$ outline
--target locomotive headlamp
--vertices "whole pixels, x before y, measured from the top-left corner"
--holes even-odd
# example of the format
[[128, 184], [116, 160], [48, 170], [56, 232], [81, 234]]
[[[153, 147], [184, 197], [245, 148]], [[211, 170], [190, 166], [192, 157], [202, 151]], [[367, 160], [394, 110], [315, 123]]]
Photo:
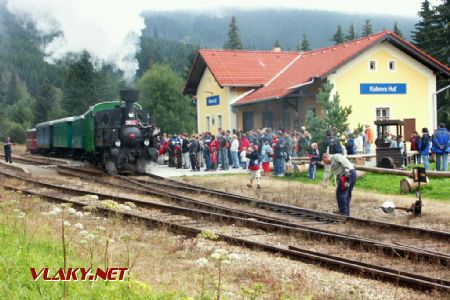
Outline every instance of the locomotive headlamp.
[[122, 146], [121, 145], [121, 144], [120, 140], [116, 140], [115, 142], [115, 146], [118, 147]]
[[130, 118], [134, 118], [135, 114], [131, 112], [131, 113], [128, 114], [129, 119]]
[[150, 142], [148, 139], [145, 139], [144, 144], [145, 146], [149, 146]]

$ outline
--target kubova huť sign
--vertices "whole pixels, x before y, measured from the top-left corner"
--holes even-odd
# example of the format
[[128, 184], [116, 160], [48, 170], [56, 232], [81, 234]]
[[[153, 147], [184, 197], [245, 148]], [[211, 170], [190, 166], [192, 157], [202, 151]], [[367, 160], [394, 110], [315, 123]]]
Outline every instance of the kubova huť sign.
[[360, 86], [360, 94], [366, 95], [375, 94], [383, 95], [390, 94], [406, 94], [407, 92], [407, 87], [406, 83], [361, 83]]

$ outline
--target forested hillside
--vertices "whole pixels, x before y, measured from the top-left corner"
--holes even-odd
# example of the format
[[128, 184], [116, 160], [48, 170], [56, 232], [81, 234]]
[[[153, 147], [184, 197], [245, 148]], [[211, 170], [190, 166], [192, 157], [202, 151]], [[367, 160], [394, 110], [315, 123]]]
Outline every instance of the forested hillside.
[[[141, 99], [149, 111], [158, 106], [159, 115], [154, 117], [157, 123], [166, 124], [164, 130], [170, 131], [191, 130], [195, 123], [195, 114], [192, 110], [190, 99], [182, 95], [182, 84], [185, 80], [198, 47], [224, 48], [232, 14], [235, 18], [236, 33], [241, 38], [243, 49], [270, 49], [278, 43], [283, 50], [312, 49], [326, 46], [384, 29], [394, 29], [409, 40], [415, 24], [418, 31], [413, 42], [442, 60], [449, 56], [440, 49], [445, 49], [445, 34], [426, 32], [444, 27], [436, 23], [434, 15], [446, 16], [442, 7], [441, 11], [422, 13], [422, 23], [418, 23], [419, 19], [389, 16], [353, 15], [331, 12], [296, 10], [266, 10], [250, 11], [228, 10], [218, 15], [196, 12], [143, 12], [146, 26], [142, 32], [136, 57], [139, 68], [135, 77], [141, 89], [147, 91], [147, 99]], [[39, 122], [83, 113], [93, 103], [117, 98], [119, 89], [125, 86], [122, 72], [113, 65], [100, 61], [91, 53], [70, 53], [60, 61], [48, 63], [42, 49], [54, 36], [62, 33], [56, 32], [48, 36], [41, 36], [33, 23], [10, 13], [5, 6], [4, 1], [0, 0], [0, 106], [0, 140], [10, 135], [15, 142], [25, 141], [25, 129]], [[178, 90], [170, 89], [168, 97], [177, 102], [177, 110], [189, 112], [187, 119], [175, 118], [172, 126], [160, 118], [164, 117], [164, 110], [170, 109], [160, 98], [155, 90], [144, 85], [150, 84], [162, 87], [166, 85], [159, 78], [166, 78], [179, 86]], [[440, 112], [444, 119], [449, 118], [448, 104], [440, 100]], [[430, 42], [434, 49], [422, 41], [424, 36], [442, 37], [443, 41]], [[156, 77], [155, 72], [166, 72]], [[431, 19], [425, 22], [424, 15]], [[349, 30], [353, 24], [354, 31]]]
[[410, 39], [410, 33], [418, 19], [384, 15], [350, 15], [342, 13], [333, 12], [298, 10], [260, 10], [254, 11], [226, 10], [219, 16], [213, 16], [206, 13], [180, 12], [146, 12], [146, 28], [143, 32], [144, 36], [156, 36], [162, 38], [197, 44], [203, 47], [216, 48], [221, 48], [225, 40], [231, 16], [235, 16], [237, 20], [244, 47], [250, 49], [271, 49], [278, 39], [283, 49], [295, 50], [304, 33], [308, 36], [312, 48], [318, 48], [330, 45], [333, 35], [336, 31], [338, 25], [342, 25], [345, 35], [353, 22], [357, 35], [362, 32], [364, 21], [368, 19], [373, 25], [373, 32], [380, 31], [384, 29], [393, 29], [395, 21], [406, 38]]

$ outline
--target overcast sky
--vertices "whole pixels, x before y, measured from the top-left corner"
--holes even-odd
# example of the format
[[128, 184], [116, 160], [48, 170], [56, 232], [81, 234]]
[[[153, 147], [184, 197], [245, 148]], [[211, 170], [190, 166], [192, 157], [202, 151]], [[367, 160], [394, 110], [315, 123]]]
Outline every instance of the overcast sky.
[[[421, 4], [424, 0], [274, 0], [270, 1], [266, 0], [217, 0], [213, 1], [209, 0], [170, 0], [164, 1], [140, 0], [147, 4], [149, 10], [212, 10], [213, 14], [219, 12], [221, 7], [251, 9], [258, 8], [291, 8], [338, 11], [351, 13], [378, 14], [385, 14], [415, 17], [420, 8]], [[442, 1], [436, 0], [430, 0], [432, 5], [438, 4]]]

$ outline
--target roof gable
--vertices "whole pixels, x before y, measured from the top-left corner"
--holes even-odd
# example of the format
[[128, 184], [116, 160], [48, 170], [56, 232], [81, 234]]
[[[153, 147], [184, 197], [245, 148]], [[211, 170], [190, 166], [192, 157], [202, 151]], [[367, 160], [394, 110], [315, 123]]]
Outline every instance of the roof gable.
[[195, 92], [205, 68], [208, 67], [220, 86], [253, 87], [261, 87], [295, 58], [300, 53], [296, 52], [250, 51], [200, 49], [196, 57], [184, 90], [185, 93], [191, 93]]

